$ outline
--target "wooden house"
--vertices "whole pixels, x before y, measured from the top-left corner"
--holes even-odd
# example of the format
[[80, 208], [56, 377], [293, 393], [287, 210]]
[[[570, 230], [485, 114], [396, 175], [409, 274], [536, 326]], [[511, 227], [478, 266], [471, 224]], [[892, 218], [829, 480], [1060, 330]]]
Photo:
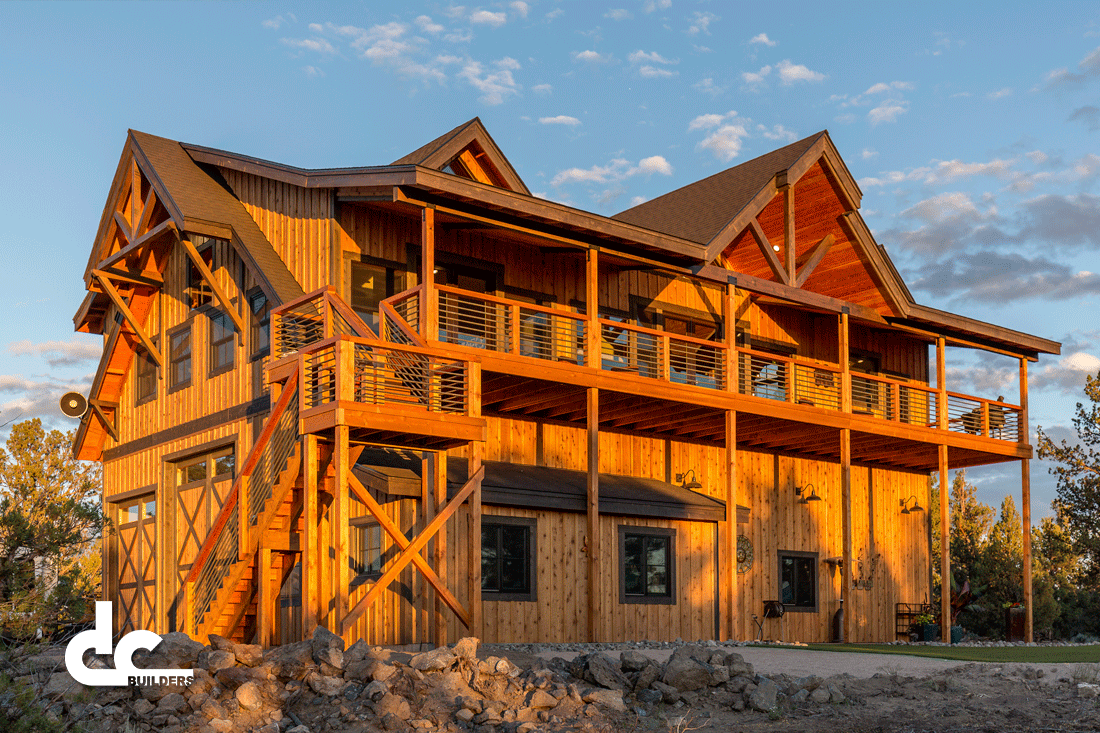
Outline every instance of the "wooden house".
[[[899, 604], [930, 602], [930, 473], [980, 464], [1020, 461], [1028, 524], [1027, 364], [1060, 344], [917, 304], [859, 214], [861, 192], [826, 132], [822, 132], [607, 218], [535, 197], [477, 118], [387, 166], [307, 170], [130, 131], [84, 275], [87, 295], [74, 319], [77, 331], [103, 334], [105, 348], [73, 449], [77, 458], [103, 461], [104, 507], [114, 526], [104, 543], [104, 596], [115, 602], [118, 632], [143, 628], [275, 643], [309, 634], [318, 623], [372, 644], [439, 642], [469, 635], [500, 642], [738, 638], [826, 641], [841, 601], [847, 640], [894, 640]], [[1011, 401], [953, 391], [944, 367], [946, 347], [978, 349], [1019, 359], [1021, 393]], [[782, 604], [785, 614], [764, 613], [768, 600]]]

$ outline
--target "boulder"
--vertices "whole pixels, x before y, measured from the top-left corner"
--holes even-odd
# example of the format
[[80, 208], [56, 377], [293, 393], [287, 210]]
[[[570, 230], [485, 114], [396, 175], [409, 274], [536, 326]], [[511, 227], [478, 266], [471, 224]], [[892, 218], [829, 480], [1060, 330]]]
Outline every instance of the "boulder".
[[642, 690], [651, 687], [653, 683], [661, 677], [662, 669], [654, 660], [648, 660], [647, 666], [640, 671], [636, 680], [634, 690]]
[[389, 685], [385, 682], [376, 680], [369, 683], [363, 690], [362, 695], [366, 698], [372, 701], [376, 701], [389, 692]]
[[628, 650], [621, 653], [620, 658], [620, 663], [622, 671], [640, 671], [646, 668], [652, 660], [649, 657], [642, 653], [636, 650]]
[[210, 648], [206, 648], [197, 657], [196, 664], [199, 668], [204, 669], [212, 673], [235, 666], [236, 662], [235, 656], [231, 652]]
[[230, 720], [222, 718], [216, 718], [209, 721], [209, 727], [216, 733], [233, 733], [235, 727], [234, 723]]
[[619, 663], [606, 654], [600, 653], [589, 654], [586, 663], [586, 671], [585, 678], [599, 686], [624, 692], [631, 690], [633, 686], [622, 672]]
[[351, 664], [367, 658], [370, 650], [370, 648], [363, 639], [358, 639], [352, 646], [345, 649], [343, 654], [344, 658], [345, 670], [350, 663]]
[[836, 685], [831, 684], [827, 686], [830, 694], [830, 702], [834, 704], [840, 704], [846, 702], [846, 697]]
[[238, 663], [246, 666], [253, 667], [261, 663], [263, 656], [263, 651], [261, 645], [249, 644], [239, 644], [221, 636], [212, 634], [209, 638], [212, 646], [216, 649], [233, 653]]
[[151, 651], [141, 649], [137, 650], [133, 656], [133, 663], [140, 669], [186, 669], [201, 665], [196, 664], [198, 657], [206, 647], [190, 638], [186, 633], [178, 632], [169, 632], [161, 636], [161, 642]]
[[764, 712], [769, 712], [776, 709], [777, 705], [777, 697], [779, 689], [775, 682], [767, 678], [762, 678], [755, 689], [750, 694], [748, 702], [750, 708], [757, 711]]
[[377, 660], [366, 658], [349, 661], [345, 652], [345, 662], [344, 675], [346, 679], [367, 681], [371, 680], [374, 669], [380, 664]]
[[345, 646], [343, 639], [322, 626], [318, 626], [314, 631], [311, 640], [312, 659], [319, 664], [325, 663], [342, 670], [344, 665], [343, 654]]
[[663, 695], [660, 691], [652, 689], [644, 689], [636, 692], [636, 697], [639, 702], [655, 704], [663, 701]]
[[66, 698], [71, 698], [90, 690], [77, 682], [65, 671], [58, 671], [51, 675], [42, 693], [44, 697], [63, 696]]
[[608, 708], [617, 712], [624, 712], [626, 708], [623, 700], [622, 691], [607, 689], [596, 689], [584, 696], [583, 700], [588, 703], [596, 704]]
[[381, 719], [388, 715], [393, 715], [402, 721], [406, 721], [410, 719], [412, 714], [410, 704], [402, 697], [391, 693], [387, 693], [374, 703], [373, 709], [376, 715]]
[[372, 678], [374, 681], [385, 682], [397, 674], [397, 668], [391, 665], [383, 663], [377, 663], [372, 672]]
[[250, 711], [259, 709], [263, 705], [263, 701], [259, 687], [255, 682], [250, 681], [244, 683], [237, 688], [235, 695], [237, 701], [242, 709]]
[[798, 678], [793, 681], [788, 688], [789, 694], [794, 694], [797, 690], [804, 689], [811, 692], [817, 689], [822, 683], [822, 677], [815, 675]]
[[1089, 699], [1100, 697], [1100, 685], [1082, 682], [1077, 684], [1077, 697]]
[[454, 651], [447, 647], [438, 647], [438, 648], [418, 654], [412, 657], [409, 663], [412, 668], [422, 672], [431, 671], [438, 671], [449, 667], [456, 661], [457, 657]]
[[266, 671], [261, 668], [239, 667], [233, 667], [219, 670], [215, 675], [217, 682], [223, 687], [229, 690], [234, 690], [243, 684], [250, 681], [258, 682], [267, 679]]
[[313, 666], [311, 641], [305, 640], [299, 642], [288, 644], [270, 650], [264, 655], [263, 665], [269, 668], [273, 675], [283, 678], [303, 679]]
[[139, 699], [133, 703], [132, 709], [135, 714], [140, 717], [149, 716], [155, 708], [154, 704], [144, 699]]
[[715, 668], [690, 656], [674, 654], [666, 665], [662, 677], [663, 682], [683, 692], [706, 688], [710, 683]]
[[453, 650], [456, 656], [468, 660], [476, 660], [476, 654], [479, 643], [479, 639], [472, 637], [464, 637], [455, 643]]
[[809, 696], [814, 703], [821, 704], [830, 702], [831, 696], [827, 688], [818, 687], [811, 692]]
[[189, 707], [182, 694], [172, 692], [161, 698], [156, 708], [158, 713], [162, 713], [173, 714], [181, 712]]
[[663, 701], [667, 704], [674, 704], [681, 699], [680, 691], [677, 689], [660, 681], [656, 681], [652, 683], [652, 688], [662, 694]]
[[329, 676], [323, 675], [318, 672], [311, 672], [306, 679], [307, 684], [319, 695], [328, 696], [334, 696], [339, 694], [342, 690], [345, 684], [344, 680], [338, 677]]
[[536, 689], [527, 696], [526, 702], [527, 708], [544, 709], [549, 709], [557, 706], [558, 700], [552, 695], [544, 690]]

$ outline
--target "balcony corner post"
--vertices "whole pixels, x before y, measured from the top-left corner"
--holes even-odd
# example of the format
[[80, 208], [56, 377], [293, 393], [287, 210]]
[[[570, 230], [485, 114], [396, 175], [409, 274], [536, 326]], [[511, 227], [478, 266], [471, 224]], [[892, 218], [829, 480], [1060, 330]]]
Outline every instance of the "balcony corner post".
[[586, 265], [586, 300], [587, 330], [586, 337], [587, 363], [589, 367], [598, 369], [602, 368], [602, 355], [601, 348], [602, 338], [599, 320], [598, 285], [598, 249], [592, 247], [587, 250]]
[[421, 327], [421, 335], [425, 340], [432, 341], [438, 340], [438, 292], [435, 285], [435, 208], [425, 206], [422, 210], [421, 262], [421, 291], [420, 295]]

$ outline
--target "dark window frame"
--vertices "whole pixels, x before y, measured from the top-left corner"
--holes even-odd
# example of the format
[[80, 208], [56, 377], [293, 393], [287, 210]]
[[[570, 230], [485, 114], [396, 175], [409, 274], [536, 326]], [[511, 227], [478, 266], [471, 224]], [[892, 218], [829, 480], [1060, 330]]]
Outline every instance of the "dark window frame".
[[[361, 533], [359, 552], [357, 557], [352, 558], [354, 576], [352, 580], [352, 587], [356, 587], [365, 581], [375, 581], [382, 576], [387, 559], [386, 554], [386, 536], [379, 522], [373, 520], [363, 521], [357, 521], [353, 519], [350, 524], [352, 528]], [[367, 553], [371, 549], [368, 545], [368, 533], [376, 530], [378, 535], [377, 554], [378, 570], [368, 570]]]
[[482, 601], [523, 602], [537, 602], [537, 519], [531, 518], [488, 515], [482, 515], [482, 529], [489, 527], [514, 527], [519, 526], [527, 529], [527, 572], [530, 585], [529, 592], [522, 593], [504, 592], [482, 589]]
[[[677, 530], [673, 528], [650, 527], [631, 525], [618, 525], [618, 570], [619, 604], [677, 605], [676, 543]], [[663, 537], [668, 539], [667, 575], [668, 595], [626, 594], [626, 541], [628, 536]]]
[[[236, 332], [234, 323], [228, 314], [217, 308], [210, 308], [207, 312], [207, 347], [208, 379], [232, 370], [236, 363]], [[216, 359], [219, 347], [229, 343], [229, 361], [224, 364], [218, 364]], [[216, 335], [219, 325], [225, 335], [221, 339], [215, 340]]]
[[[148, 351], [144, 347], [140, 347], [136, 350], [135, 357], [136, 362], [135, 369], [135, 379], [134, 383], [135, 407], [157, 400], [159, 392], [159, 367]], [[142, 395], [142, 384], [147, 380], [151, 380], [152, 390]], [[152, 338], [155, 347], [158, 343], [157, 336]]]
[[[410, 288], [410, 280], [413, 272], [406, 263], [364, 255], [356, 255], [352, 253], [344, 253], [344, 291], [347, 296], [347, 302], [357, 314], [363, 317], [363, 312], [355, 309], [353, 290], [353, 270], [356, 265], [364, 265], [384, 270], [386, 274], [385, 281], [385, 295], [383, 299], [391, 297]], [[398, 279], [404, 277], [404, 287], [398, 288]], [[377, 311], [367, 311], [377, 318]], [[363, 318], [370, 325], [370, 318]]]
[[[166, 336], [166, 343], [168, 347], [168, 394], [190, 387], [193, 381], [195, 371], [193, 322], [190, 318], [187, 322], [169, 331]], [[187, 354], [185, 359], [177, 358], [177, 350], [175, 346], [175, 339], [181, 334], [186, 334]], [[187, 362], [188, 376], [186, 380], [177, 380], [178, 364], [182, 364], [185, 360]]]
[[[190, 311], [212, 304], [214, 299], [212, 287], [205, 280], [193, 261], [188, 256], [187, 261], [187, 281], [185, 291], [185, 300]], [[194, 245], [200, 257], [206, 264], [212, 274], [215, 270], [214, 254], [215, 250], [214, 245], [216, 240], [209, 238], [196, 238]]]
[[[270, 354], [270, 327], [272, 304], [265, 291], [258, 286], [246, 292], [246, 301], [248, 306], [250, 329], [249, 340], [250, 360], [254, 361]], [[259, 313], [253, 305], [260, 297], [264, 300]], [[266, 343], [260, 347], [261, 333], [266, 333]]]
[[[777, 551], [777, 593], [781, 603], [783, 598], [783, 558], [792, 558], [798, 560], [810, 560], [813, 568], [814, 588], [813, 592], [814, 602], [813, 606], [797, 605], [793, 603], [784, 603], [784, 612], [809, 613], [816, 613], [820, 607], [820, 553], [802, 551], [781, 550]], [[797, 597], [797, 588], [792, 588], [792, 597]], [[795, 572], [797, 578], [797, 568]]]

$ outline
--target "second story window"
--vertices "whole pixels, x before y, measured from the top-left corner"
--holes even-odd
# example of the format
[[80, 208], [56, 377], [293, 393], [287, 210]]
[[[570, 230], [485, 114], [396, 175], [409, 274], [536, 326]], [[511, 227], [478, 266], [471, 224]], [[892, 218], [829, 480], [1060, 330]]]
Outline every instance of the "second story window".
[[[188, 270], [187, 287], [185, 295], [185, 300], [190, 308], [197, 308], [212, 302], [213, 298], [213, 293], [209, 283], [205, 279], [195, 263], [187, 259]], [[199, 238], [194, 242], [201, 258], [209, 270], [213, 272], [213, 259], [214, 249], [209, 240]]]
[[209, 327], [210, 338], [209, 353], [209, 363], [210, 375], [216, 375], [232, 369], [234, 362], [235, 345], [233, 325], [228, 315], [220, 311], [211, 311]]
[[248, 295], [249, 308], [252, 317], [251, 326], [251, 349], [253, 356], [258, 356], [269, 351], [270, 347], [270, 316], [271, 306], [265, 293], [261, 290], [255, 290]]
[[139, 349], [135, 355], [136, 363], [135, 402], [139, 405], [156, 398], [157, 394], [157, 365], [149, 353], [144, 349]]
[[406, 289], [406, 272], [380, 264], [354, 261], [350, 263], [349, 284], [350, 299], [353, 310], [373, 329], [378, 330], [378, 310], [381, 301]]
[[191, 382], [192, 363], [191, 358], [191, 325], [188, 324], [174, 332], [169, 337], [169, 389], [174, 390], [189, 386]]

